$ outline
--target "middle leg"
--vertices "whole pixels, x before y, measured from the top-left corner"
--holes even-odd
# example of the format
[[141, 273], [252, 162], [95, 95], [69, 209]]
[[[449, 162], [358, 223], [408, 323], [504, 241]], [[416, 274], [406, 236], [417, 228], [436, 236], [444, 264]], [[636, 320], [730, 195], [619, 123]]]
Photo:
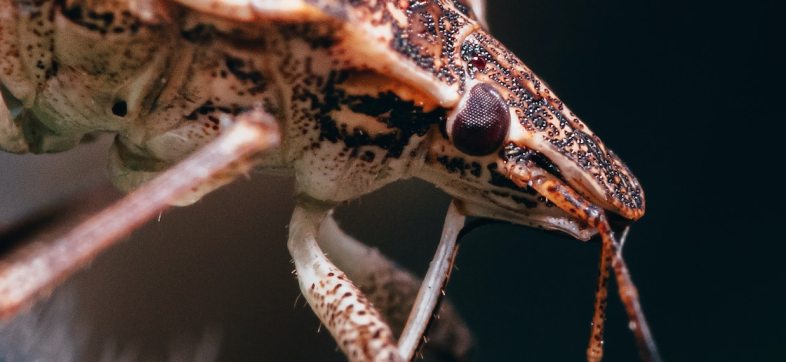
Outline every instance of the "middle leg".
[[[331, 216], [327, 216], [319, 230], [319, 244], [331, 260], [349, 276], [365, 294], [389, 324], [394, 335], [399, 337], [399, 350], [401, 353], [401, 336], [415, 303], [418, 293], [423, 281], [388, 258], [377, 249], [366, 245], [346, 234]], [[443, 301], [434, 312], [435, 317], [426, 334], [428, 342], [425, 346], [428, 350], [457, 361], [466, 360], [473, 345], [470, 331], [451, 303]]]

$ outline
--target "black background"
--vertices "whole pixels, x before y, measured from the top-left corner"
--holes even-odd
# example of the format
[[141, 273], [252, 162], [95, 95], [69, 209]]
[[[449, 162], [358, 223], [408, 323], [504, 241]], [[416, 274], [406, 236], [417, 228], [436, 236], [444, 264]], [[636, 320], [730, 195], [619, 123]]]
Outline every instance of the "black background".
[[[564, 102], [628, 163], [645, 188], [648, 214], [634, 225], [624, 252], [661, 353], [666, 361], [774, 361], [786, 358], [783, 251], [780, 166], [781, 84], [775, 50], [783, 49], [783, 36], [775, 36], [775, 4], [750, 2], [727, 5], [718, 2], [537, 0], [515, 1], [491, 1], [488, 17], [493, 33], [551, 85]], [[222, 360], [254, 359], [272, 361], [343, 360], [326, 331], [317, 334], [318, 320], [299, 302], [293, 307], [298, 292], [285, 246], [286, 225], [291, 211], [291, 180], [255, 175], [251, 181], [240, 181], [211, 195], [193, 207], [173, 210], [98, 261], [73, 283], [80, 292], [76, 326], [89, 337], [87, 357], [100, 355], [109, 341], [145, 356], [165, 356], [175, 339], [194, 340], [204, 328], [213, 328], [222, 334]], [[464, 239], [448, 294], [477, 336], [476, 361], [582, 361], [589, 331], [599, 245], [515, 226], [493, 225], [475, 230]], [[404, 181], [338, 210], [338, 218], [350, 232], [421, 274], [435, 247], [448, 199], [430, 185]], [[607, 324], [605, 361], [634, 361], [638, 356], [620, 303], [612, 297]], [[13, 186], [3, 186], [3, 192], [13, 193]]]

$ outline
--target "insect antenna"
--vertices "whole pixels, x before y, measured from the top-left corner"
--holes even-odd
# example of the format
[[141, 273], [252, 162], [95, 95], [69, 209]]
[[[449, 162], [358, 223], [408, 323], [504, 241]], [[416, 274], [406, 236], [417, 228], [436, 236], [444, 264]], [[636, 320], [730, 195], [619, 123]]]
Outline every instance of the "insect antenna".
[[604, 241], [601, 247], [601, 252], [599, 266], [599, 271], [594, 303], [594, 311], [591, 326], [591, 331], [589, 343], [587, 350], [587, 362], [598, 362], [602, 359], [603, 353], [603, 339], [606, 315], [606, 310], [608, 298], [608, 285], [612, 255], [612, 251]]
[[[611, 262], [612, 254], [605, 244], [602, 248], [600, 260], [599, 273], [594, 304], [594, 311], [592, 321], [592, 329], [589, 344], [587, 350], [587, 361], [600, 361], [603, 354], [603, 339], [605, 320], [605, 313], [607, 305], [609, 271]], [[619, 248], [620, 254], [627, 237], [630, 227], [625, 226], [619, 239]]]
[[642, 360], [649, 362], [660, 362], [661, 358], [640, 305], [638, 293], [622, 256], [620, 244], [616, 240], [605, 211], [587, 200], [555, 176], [541, 169], [518, 167], [514, 164], [509, 166], [508, 171], [513, 181], [521, 185], [528, 185], [563, 210], [596, 229], [602, 240], [602, 247], [598, 283], [590, 344], [587, 351], [587, 359], [591, 362], [599, 361], [602, 356], [602, 344], [603, 322], [607, 297], [607, 281], [609, 277], [609, 266], [613, 269], [618, 287], [618, 291], [629, 319], [629, 327], [634, 334]]
[[609, 254], [611, 258], [611, 265], [615, 274], [619, 294], [629, 318], [629, 328], [633, 331], [639, 350], [642, 360], [649, 362], [662, 362], [661, 358], [648, 324], [642, 310], [637, 289], [631, 278], [630, 274], [621, 252], [622, 250], [621, 244], [624, 243], [627, 232], [623, 231], [621, 243], [617, 242], [605, 218], [601, 218], [598, 230], [601, 236], [603, 244], [603, 250], [602, 255]]
[[627, 240], [627, 237], [630, 230], [630, 226], [626, 226], [623, 230], [619, 239], [619, 250], [620, 254], [621, 254]]

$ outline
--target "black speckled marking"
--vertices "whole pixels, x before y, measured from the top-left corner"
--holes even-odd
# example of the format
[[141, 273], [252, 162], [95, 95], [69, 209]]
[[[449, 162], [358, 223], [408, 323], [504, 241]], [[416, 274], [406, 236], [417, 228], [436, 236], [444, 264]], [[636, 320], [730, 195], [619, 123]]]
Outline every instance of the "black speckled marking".
[[200, 23], [187, 28], [181, 29], [181, 37], [187, 41], [193, 43], [202, 44], [207, 43], [212, 40], [216, 32], [216, 30], [214, 26], [210, 24], [204, 24]]
[[116, 7], [102, 11], [100, 6], [93, 5], [92, 7], [84, 6], [79, 1], [66, 5], [65, 0], [59, 0], [56, 3], [62, 14], [66, 19], [91, 31], [99, 33], [103, 35], [108, 34], [119, 34], [128, 32], [132, 35], [137, 33], [141, 26], [141, 22], [127, 10], [120, 10]]
[[[464, 28], [473, 26], [475, 17], [466, 1], [459, 0], [443, 1], [405, 1], [383, 0], [369, 2], [353, 0], [327, 1], [312, 0], [313, 3], [327, 12], [331, 4], [340, 3], [344, 7], [351, 9], [357, 21], [366, 21], [377, 25], [390, 27], [392, 34], [390, 48], [439, 80], [448, 84], [458, 83], [463, 90], [464, 72], [457, 56], [459, 35]], [[406, 21], [400, 21], [391, 12], [390, 7], [398, 9], [406, 15]]]
[[545, 156], [541, 153], [510, 143], [511, 144], [506, 145], [501, 154], [504, 159], [515, 164], [526, 163], [530, 163], [545, 170], [559, 178], [560, 180], [565, 181], [565, 179], [558, 166], [553, 163]]
[[451, 157], [443, 155], [436, 158], [437, 162], [443, 166], [449, 173], [458, 173], [462, 176], [466, 176], [467, 173], [475, 177], [480, 177], [482, 173], [482, 169], [481, 165], [477, 161], [469, 162], [465, 161], [463, 157]]
[[278, 29], [284, 37], [291, 39], [299, 39], [304, 41], [313, 49], [325, 49], [330, 48], [337, 44], [338, 40], [336, 38], [334, 29], [330, 27], [322, 26], [312, 23], [303, 23], [301, 24], [282, 24]]
[[264, 92], [267, 86], [267, 81], [262, 72], [253, 68], [243, 60], [232, 56], [225, 56], [225, 65], [228, 71], [243, 83], [250, 83], [246, 91], [248, 94], [253, 95]]
[[[564, 105], [542, 81], [517, 58], [495, 39], [481, 31], [477, 31], [467, 38], [461, 46], [461, 56], [471, 77], [487, 79], [497, 84], [504, 92], [507, 101], [525, 129], [540, 135], [558, 152], [590, 174], [605, 191], [607, 197], [621, 207], [631, 209], [635, 213], [643, 213], [644, 203], [643, 191], [625, 164], [594, 135], [582, 121], [567, 109]], [[533, 160], [538, 162], [540, 166], [559, 177], [562, 177], [554, 164], [541, 155]]]
[[[375, 146], [387, 151], [386, 158], [399, 158], [413, 136], [424, 136], [433, 125], [445, 123], [445, 110], [440, 108], [430, 112], [426, 112], [420, 107], [411, 102], [403, 100], [391, 92], [386, 92], [373, 96], [366, 96], [348, 95], [338, 87], [347, 77], [346, 72], [332, 72], [326, 81], [325, 85], [322, 89], [324, 100], [320, 103], [316, 94], [302, 94], [302, 97], [311, 99], [316, 119], [319, 125], [320, 141], [343, 142], [356, 155], [361, 146]], [[329, 112], [339, 110], [344, 105], [353, 112], [373, 117], [390, 128], [390, 132], [372, 134], [361, 127], [355, 127], [351, 129], [332, 118]]]
[[533, 189], [529, 187], [520, 187], [499, 171], [499, 169], [496, 163], [490, 163], [486, 167], [490, 174], [489, 183], [491, 185], [524, 193], [532, 195], [537, 195], [537, 192]]

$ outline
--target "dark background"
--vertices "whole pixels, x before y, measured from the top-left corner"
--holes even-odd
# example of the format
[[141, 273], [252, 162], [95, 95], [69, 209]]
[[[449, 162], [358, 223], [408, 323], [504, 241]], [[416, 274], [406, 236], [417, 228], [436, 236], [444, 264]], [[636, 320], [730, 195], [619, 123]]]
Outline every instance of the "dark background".
[[[537, 0], [490, 2], [489, 16], [492, 32], [544, 79], [577, 114], [626, 161], [645, 187], [648, 214], [633, 227], [624, 251], [654, 335], [666, 361], [773, 361], [786, 359], [784, 240], [779, 229], [783, 220], [779, 155], [782, 87], [775, 51], [783, 48], [783, 37], [774, 35], [775, 5], [761, 2], [727, 5], [718, 2]], [[221, 335], [222, 360], [254, 359], [272, 361], [343, 360], [334, 343], [301, 301], [294, 306], [298, 291], [284, 243], [291, 205], [291, 180], [257, 175], [214, 193], [193, 207], [173, 210], [100, 259], [52, 300], [77, 300], [71, 326], [90, 347], [85, 357], [127, 353], [146, 357], [171, 355], [174, 347], [198, 341], [204, 330]], [[447, 293], [477, 336], [476, 361], [582, 361], [589, 331], [599, 245], [515, 226], [496, 225], [479, 228], [465, 237]], [[340, 209], [338, 218], [350, 232], [414, 271], [423, 274], [437, 241], [448, 199], [428, 184], [408, 181], [391, 186]], [[95, 183], [103, 163], [105, 142], [63, 156], [21, 157], [4, 155], [0, 158], [3, 217], [10, 218], [57, 195]], [[634, 361], [638, 357], [621, 304], [611, 297], [607, 325], [605, 361]]]

